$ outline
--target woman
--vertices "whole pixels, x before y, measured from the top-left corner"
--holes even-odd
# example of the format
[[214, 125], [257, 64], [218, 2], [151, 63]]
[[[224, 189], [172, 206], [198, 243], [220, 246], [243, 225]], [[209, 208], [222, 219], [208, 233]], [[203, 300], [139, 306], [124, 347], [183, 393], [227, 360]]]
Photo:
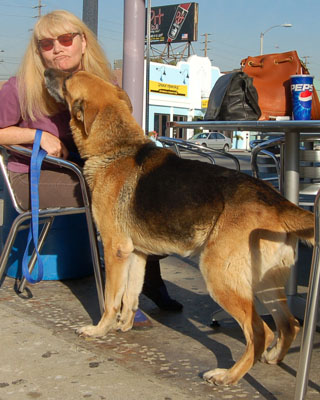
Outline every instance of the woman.
[[[44, 87], [44, 71], [47, 67], [70, 72], [85, 70], [109, 81], [113, 81], [112, 73], [109, 67], [109, 63], [91, 30], [80, 20], [72, 14], [64, 10], [56, 10], [40, 18], [34, 28], [31, 39], [16, 77], [12, 77], [3, 86], [0, 92], [0, 144], [33, 146], [36, 128], [43, 131], [40, 146], [50, 155], [67, 159], [72, 159], [76, 152], [69, 126], [70, 117], [69, 112], [53, 100]], [[58, 206], [78, 206], [82, 204], [81, 192], [77, 181], [70, 172], [45, 166], [41, 173], [39, 185], [40, 208]], [[182, 308], [180, 304], [170, 298], [160, 275], [159, 261], [151, 260], [145, 280], [145, 294], [158, 304], [160, 308], [177, 311]], [[11, 156], [8, 165], [10, 179], [20, 205], [24, 209], [30, 208], [29, 189], [29, 160], [22, 157], [15, 157]], [[140, 315], [136, 317], [143, 325], [147, 320]]]

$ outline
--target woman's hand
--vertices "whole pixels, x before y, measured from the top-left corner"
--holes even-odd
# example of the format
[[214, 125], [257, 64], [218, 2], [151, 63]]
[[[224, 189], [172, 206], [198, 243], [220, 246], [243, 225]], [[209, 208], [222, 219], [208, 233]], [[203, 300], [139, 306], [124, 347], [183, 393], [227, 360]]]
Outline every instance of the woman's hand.
[[46, 131], [43, 131], [40, 144], [41, 148], [46, 151], [48, 155], [58, 157], [65, 159], [67, 159], [69, 154], [69, 152], [65, 145], [61, 142], [59, 138], [50, 133]]

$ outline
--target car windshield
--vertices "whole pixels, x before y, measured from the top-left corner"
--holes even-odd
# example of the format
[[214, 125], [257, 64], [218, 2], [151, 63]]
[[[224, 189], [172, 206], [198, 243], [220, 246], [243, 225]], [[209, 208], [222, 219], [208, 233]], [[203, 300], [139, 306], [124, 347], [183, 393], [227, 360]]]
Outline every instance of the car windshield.
[[191, 139], [203, 139], [207, 138], [207, 134], [205, 133], [198, 133], [194, 135]]

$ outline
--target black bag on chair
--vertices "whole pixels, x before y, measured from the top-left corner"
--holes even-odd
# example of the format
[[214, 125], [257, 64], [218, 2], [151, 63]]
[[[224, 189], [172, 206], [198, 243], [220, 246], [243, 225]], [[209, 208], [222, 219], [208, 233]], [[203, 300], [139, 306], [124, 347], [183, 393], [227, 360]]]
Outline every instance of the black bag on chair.
[[258, 95], [253, 83], [253, 79], [245, 73], [239, 71], [223, 75], [217, 80], [210, 94], [208, 107], [204, 119], [205, 120], [237, 121], [242, 120], [258, 120], [261, 114], [260, 108], [258, 104]]

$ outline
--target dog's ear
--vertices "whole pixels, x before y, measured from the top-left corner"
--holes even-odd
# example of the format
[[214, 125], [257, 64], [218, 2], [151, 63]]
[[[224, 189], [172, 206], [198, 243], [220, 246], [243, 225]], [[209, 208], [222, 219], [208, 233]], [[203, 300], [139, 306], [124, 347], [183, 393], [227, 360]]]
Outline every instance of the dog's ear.
[[133, 109], [131, 101], [127, 93], [122, 89], [118, 86], [116, 86], [118, 92], [118, 96], [120, 100], [124, 100], [126, 103], [131, 113], [133, 112]]
[[78, 99], [72, 104], [72, 108], [71, 112], [74, 119], [83, 123], [84, 128], [86, 135], [89, 135], [92, 123], [93, 123], [98, 112], [97, 110], [91, 110], [88, 106], [87, 108], [86, 103], [83, 99]]

